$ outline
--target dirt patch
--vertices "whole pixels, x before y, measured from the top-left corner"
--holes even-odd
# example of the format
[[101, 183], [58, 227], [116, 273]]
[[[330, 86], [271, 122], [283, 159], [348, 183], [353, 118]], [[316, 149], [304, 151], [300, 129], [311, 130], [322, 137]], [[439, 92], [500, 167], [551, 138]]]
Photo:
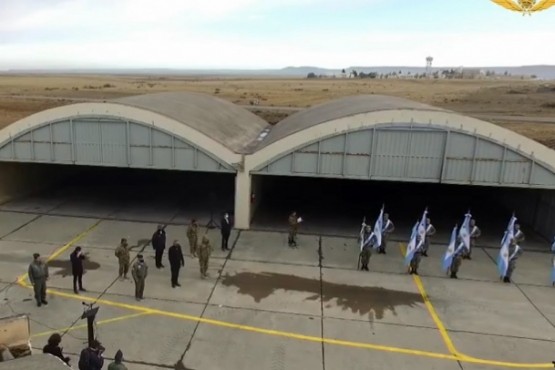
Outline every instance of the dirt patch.
[[[63, 278], [72, 274], [71, 262], [68, 260], [55, 260], [48, 262], [48, 268], [58, 268], [61, 270], [56, 271], [54, 275], [61, 275]], [[100, 267], [99, 263], [87, 259], [83, 261], [84, 273], [85, 275], [88, 270], [96, 270]]]
[[[339, 284], [323, 281], [322, 296], [323, 302], [327, 303], [327, 307], [331, 307], [332, 301], [344, 309], [361, 315], [368, 315], [377, 319], [383, 319], [385, 311], [390, 311], [396, 315], [395, 307], [400, 306], [413, 307], [424, 302], [420, 294], [386, 289], [382, 287], [368, 287], [353, 285]], [[278, 290], [305, 292], [311, 294], [305, 300], [319, 300], [321, 289], [319, 280], [284, 274], [263, 272], [264, 273], [243, 272], [232, 275], [226, 274], [221, 281], [224, 286], [234, 286], [239, 288], [238, 293], [251, 296], [258, 303], [273, 294]]]

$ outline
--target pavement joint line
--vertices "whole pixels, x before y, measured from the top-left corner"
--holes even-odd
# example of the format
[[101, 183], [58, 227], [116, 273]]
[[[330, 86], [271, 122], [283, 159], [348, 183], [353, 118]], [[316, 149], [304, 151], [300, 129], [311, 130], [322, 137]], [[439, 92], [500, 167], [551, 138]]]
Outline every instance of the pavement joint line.
[[[202, 319], [208, 307], [210, 301], [216, 288], [218, 283], [220, 280], [224, 270], [227, 263], [230, 259], [234, 249], [236, 246], [241, 234], [241, 231], [238, 231], [232, 244], [231, 249], [228, 253], [224, 261], [220, 270], [217, 278], [215, 281], [209, 296], [206, 301], [199, 317], [201, 319]], [[193, 340], [200, 325], [201, 321], [199, 320], [196, 324], [192, 334], [189, 340], [185, 349], [180, 358], [180, 362], [182, 363], [185, 357], [192, 346]], [[208, 233], [208, 228], [206, 226], [205, 235]]]
[[[149, 315], [149, 312], [141, 312], [139, 313], [129, 314], [120, 316], [113, 318], [97, 321], [95, 325], [102, 325], [109, 324], [115, 322], [122, 321], [142, 316]], [[87, 324], [81, 324], [83, 325], [70, 326], [62, 328], [55, 330], [50, 330], [31, 335], [31, 338], [34, 338], [49, 335], [56, 333], [63, 332], [67, 332], [83, 328], [87, 328]]]
[[[48, 257], [46, 262], [50, 262], [58, 257], [86, 236], [100, 224], [103, 220], [100, 219], [92, 225], [82, 232], [76, 236], [74, 238], [54, 252]], [[24, 282], [28, 277], [28, 273], [25, 273], [18, 277], [18, 284], [23, 285], [26, 283]]]
[[[435, 323], [444, 341], [450, 352], [456, 359], [459, 363], [464, 362], [486, 365], [514, 368], [554, 368], [554, 363], [517, 363], [500, 361], [483, 359], [478, 358], [467, 355], [457, 350], [453, 343], [449, 334], [431, 302], [422, 282], [418, 275], [413, 275], [413, 279], [416, 284], [430, 315]], [[405, 250], [404, 244], [399, 243], [401, 252], [404, 256]]]
[[22, 229], [33, 222], [42, 217], [42, 215], [38, 214], [40, 215], [35, 215], [32, 219], [24, 223], [18, 227], [1, 236], [0, 239], [1, 240], [18, 231]]
[[[367, 343], [328, 338], [319, 337], [290, 332], [268, 329], [190, 315], [155, 309], [146, 308], [141, 306], [73, 294], [48, 289], [48, 293], [62, 297], [92, 302], [114, 307], [122, 308], [141, 313], [174, 318], [238, 330], [312, 342], [329, 344], [355, 348], [368, 349], [392, 353], [397, 353], [415, 356], [479, 364], [512, 368], [530, 369], [537, 368], [554, 368], [553, 363], [516, 363], [482, 359], [469, 356], [457, 351], [453, 346], [454, 352], [447, 354]], [[101, 219], [49, 256], [47, 262], [55, 259], [97, 227], [104, 220]], [[439, 324], [438, 329], [443, 337], [442, 329], [447, 336], [449, 342], [453, 345], [446, 329], [437, 314], [425, 291], [422, 283], [418, 277], [419, 282], [425, 295], [429, 312], [434, 312]], [[33, 288], [26, 282], [27, 272], [18, 278], [18, 284], [27, 288]], [[400, 248], [403, 252], [403, 246], [400, 242]]]

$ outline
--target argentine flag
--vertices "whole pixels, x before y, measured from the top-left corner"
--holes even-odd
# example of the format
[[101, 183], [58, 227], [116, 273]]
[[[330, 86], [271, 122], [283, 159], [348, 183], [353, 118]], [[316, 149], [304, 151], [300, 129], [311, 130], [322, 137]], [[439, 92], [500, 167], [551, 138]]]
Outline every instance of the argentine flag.
[[407, 246], [407, 248], [405, 258], [405, 265], [409, 265], [411, 261], [416, 250], [417, 234], [419, 222], [417, 221], [414, 226], [413, 226], [410, 240]]
[[424, 243], [426, 236], [426, 229], [427, 211], [427, 207], [423, 213], [421, 220], [418, 225], [418, 231], [419, 241], [417, 247], [418, 249]]
[[468, 250], [466, 251], [470, 251], [470, 221], [472, 217], [472, 216], [469, 211], [465, 216], [465, 218], [461, 227], [459, 231], [459, 237], [463, 246]]
[[509, 245], [514, 236], [514, 226], [517, 219], [513, 214], [510, 220], [506, 231], [502, 240], [502, 243], [499, 255], [497, 261], [497, 265], [500, 276], [503, 277], [505, 276], [508, 268], [509, 258]]
[[375, 223], [374, 230], [373, 234], [375, 238], [375, 242], [373, 247], [376, 249], [380, 247], [382, 242], [382, 238], [383, 220], [384, 207], [382, 206], [379, 216]]
[[[455, 253], [455, 247], [457, 239], [457, 226], [455, 226], [452, 232], [450, 241], [446, 252], [443, 258], [442, 265], [442, 267], [443, 271], [447, 273], [452, 263], [453, 257]], [[462, 246], [459, 246], [458, 250]]]

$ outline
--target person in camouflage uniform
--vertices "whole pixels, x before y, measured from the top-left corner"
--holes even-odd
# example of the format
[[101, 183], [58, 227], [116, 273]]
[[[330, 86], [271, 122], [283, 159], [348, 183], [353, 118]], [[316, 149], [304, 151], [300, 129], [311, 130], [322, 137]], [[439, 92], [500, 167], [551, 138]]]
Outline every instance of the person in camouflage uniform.
[[[502, 280], [506, 283], [511, 283], [511, 278], [514, 271], [516, 267], [516, 262], [519, 257], [523, 254], [523, 249], [516, 243], [518, 242], [516, 238], [512, 238], [508, 250], [508, 266], [507, 271]], [[517, 235], [515, 232], [515, 237]], [[524, 238], [521, 239], [524, 240]]]
[[458, 279], [458, 278], [457, 274], [462, 263], [462, 259], [463, 259], [467, 252], [467, 248], [462, 247], [461, 250], [457, 251], [456, 252], [453, 256], [451, 263], [450, 270], [450, 278], [454, 279]]
[[373, 237], [371, 237], [372, 231], [370, 226], [366, 224], [362, 237], [362, 241], [363, 247], [360, 253], [360, 261], [361, 265], [360, 270], [364, 270], [369, 271], [368, 266], [370, 258], [371, 258], [372, 250]]
[[292, 212], [289, 217], [288, 220], [289, 226], [288, 243], [289, 247], [296, 247], [297, 245], [296, 241], [296, 237], [298, 230], [298, 223], [299, 225], [298, 218], [296, 212]]
[[129, 270], [130, 264], [130, 248], [126, 238], [122, 238], [120, 244], [115, 251], [115, 255], [118, 259], [119, 265], [119, 277], [122, 279], [127, 279], [127, 274]]
[[209, 259], [212, 251], [212, 247], [207, 236], [203, 236], [202, 241], [198, 249], [198, 253], [199, 261], [200, 268], [201, 278], [205, 278], [209, 275], [207, 274]]
[[187, 237], [189, 242], [190, 248], [190, 253], [193, 257], [197, 257], [198, 239], [198, 225], [196, 221], [196, 219], [192, 219], [191, 223], [188, 227], [187, 232]]
[[472, 259], [471, 255], [474, 248], [475, 248], [477, 239], [481, 236], [481, 231], [476, 224], [476, 221], [473, 219], [471, 219], [469, 228], [470, 230], [470, 234], [469, 238], [470, 242], [470, 249], [465, 249], [464, 254], [463, 252], [462, 258], [465, 259], [471, 260]]

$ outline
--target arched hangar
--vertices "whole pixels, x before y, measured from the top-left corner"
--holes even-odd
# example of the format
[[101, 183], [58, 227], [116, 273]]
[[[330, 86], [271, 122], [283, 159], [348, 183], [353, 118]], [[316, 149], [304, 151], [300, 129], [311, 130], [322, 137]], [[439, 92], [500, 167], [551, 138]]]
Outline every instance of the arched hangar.
[[[314, 224], [329, 228], [345, 226], [367, 209], [386, 203], [396, 216], [410, 224], [420, 211], [419, 207], [426, 205], [443, 221], [451, 223], [443, 214], [458, 215], [463, 207], [482, 208], [482, 219], [492, 210], [518, 210], [518, 217], [545, 236], [549, 236], [554, 218], [555, 151], [529, 139], [493, 124], [401, 98], [373, 95], [355, 96], [332, 101], [294, 114], [272, 127], [252, 113], [231, 103], [205, 95], [190, 93], [159, 93], [102, 102], [73, 104], [37, 113], [0, 130], [1, 196], [7, 199], [30, 183], [29, 178], [54, 179], [40, 171], [47, 164], [59, 164], [79, 167], [104, 167], [212, 173], [221, 175], [234, 197], [235, 221], [238, 228], [250, 228], [251, 221], [263, 227], [273, 224], [283, 225], [287, 212], [294, 208], [309, 215]], [[30, 171], [22, 171], [17, 163], [36, 163]]]

